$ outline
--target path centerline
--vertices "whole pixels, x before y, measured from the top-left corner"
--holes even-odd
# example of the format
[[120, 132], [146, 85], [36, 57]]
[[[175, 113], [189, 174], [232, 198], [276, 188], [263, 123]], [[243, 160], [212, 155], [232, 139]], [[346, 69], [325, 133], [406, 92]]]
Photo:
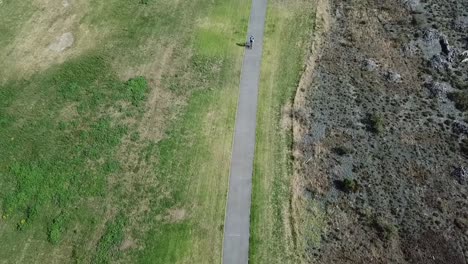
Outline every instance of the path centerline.
[[258, 92], [262, 54], [264, 28], [267, 4], [267, 0], [253, 0], [252, 4], [248, 30], [248, 36], [253, 35], [255, 39], [253, 48], [245, 51], [242, 68], [240, 84], [240, 90], [237, 109], [234, 139], [232, 153], [228, 196], [224, 230], [223, 253], [223, 264], [247, 264], [249, 255], [250, 217], [253, 165], [254, 160], [255, 142], [256, 119]]

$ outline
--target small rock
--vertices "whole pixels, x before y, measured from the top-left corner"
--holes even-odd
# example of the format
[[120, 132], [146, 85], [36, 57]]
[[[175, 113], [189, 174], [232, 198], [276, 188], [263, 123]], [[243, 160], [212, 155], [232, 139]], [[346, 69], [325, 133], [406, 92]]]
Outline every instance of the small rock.
[[388, 71], [385, 75], [386, 80], [390, 82], [397, 83], [401, 83], [402, 79], [401, 75], [399, 73], [392, 71]]
[[447, 94], [448, 93], [455, 91], [455, 90], [449, 83], [445, 82], [430, 82], [432, 83], [428, 83], [427, 86], [432, 96], [437, 97], [445, 97]]
[[464, 123], [466, 122], [458, 121], [454, 121], [452, 124], [452, 129], [453, 133], [458, 134], [456, 135], [463, 134], [468, 135], [468, 124]]
[[367, 59], [363, 61], [362, 69], [366, 71], [370, 71], [369, 72], [376, 70], [378, 67], [377, 63], [373, 60], [371, 59]]
[[468, 50], [467, 50], [465, 51], [464, 51], [460, 53], [461, 63], [463, 63], [468, 62]]
[[422, 37], [417, 41], [419, 47], [425, 59], [428, 60], [432, 59], [435, 56], [442, 54], [448, 56], [451, 52], [451, 48], [449, 44], [448, 38], [434, 29], [428, 29], [423, 31]]
[[304, 193], [304, 198], [308, 200], [312, 200], [314, 196], [314, 192], [308, 187], [304, 188], [304, 190], [303, 195]]
[[443, 72], [451, 68], [451, 65], [449, 61], [445, 58], [439, 55], [434, 55], [429, 61], [429, 66], [434, 69], [440, 72]]
[[342, 18], [342, 14], [339, 9], [336, 9], [335, 14], [335, 18], [338, 19]]
[[403, 4], [408, 11], [415, 13], [420, 13], [424, 12], [424, 10], [423, 6], [419, 0], [403, 0]]
[[468, 172], [466, 168], [462, 166], [458, 166], [460, 167], [456, 167], [452, 173], [452, 176], [462, 185], [466, 184], [468, 181]]
[[441, 34], [439, 40], [439, 41], [442, 51], [445, 55], [449, 55], [451, 52], [451, 48], [449, 44], [448, 39], [446, 36]]
[[455, 225], [459, 228], [463, 230], [467, 229], [468, 227], [468, 219], [461, 218], [459, 217], [454, 220]]
[[346, 47], [352, 47], [353, 45], [351, 42], [345, 39], [340, 39], [338, 42], [341, 46]]
[[418, 51], [418, 42], [414, 41], [411, 41], [403, 46], [402, 50], [403, 54], [407, 57], [412, 57], [416, 55]]
[[432, 84], [433, 80], [433, 77], [432, 76], [427, 74], [423, 74], [422, 78], [423, 82], [425, 85], [429, 85]]

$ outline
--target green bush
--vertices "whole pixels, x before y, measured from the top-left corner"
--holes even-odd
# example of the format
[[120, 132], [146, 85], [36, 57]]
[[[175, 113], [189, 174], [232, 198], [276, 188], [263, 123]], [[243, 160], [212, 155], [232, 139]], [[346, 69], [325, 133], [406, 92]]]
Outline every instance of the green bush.
[[130, 98], [133, 105], [138, 106], [142, 100], [143, 101], [146, 97], [146, 93], [148, 89], [148, 85], [147, 80], [143, 77], [140, 76], [129, 80], [126, 83], [127, 89], [129, 92]]
[[113, 257], [117, 252], [118, 247], [122, 242], [124, 238], [124, 228], [126, 224], [126, 218], [121, 214], [119, 214], [114, 221], [108, 222], [106, 226], [106, 231], [100, 239], [98, 243], [95, 256], [92, 263], [110, 263]]
[[26, 219], [21, 219], [20, 222], [17, 223], [17, 230], [20, 231], [24, 230], [24, 227], [25, 229], [27, 223]]
[[60, 213], [56, 218], [55, 217], [49, 225], [47, 235], [48, 233], [48, 241], [53, 244], [57, 244], [61, 241], [63, 232], [65, 231], [66, 218], [64, 214]]
[[344, 191], [349, 192], [356, 192], [358, 189], [358, 184], [357, 180], [353, 179], [345, 178], [342, 182], [342, 187]]
[[58, 244], [60, 240], [62, 231], [55, 225], [49, 230], [48, 235], [48, 240], [53, 244]]
[[378, 113], [373, 113], [368, 116], [367, 124], [368, 123], [369, 130], [377, 134], [379, 134], [383, 132], [384, 130], [384, 118], [382, 114]]

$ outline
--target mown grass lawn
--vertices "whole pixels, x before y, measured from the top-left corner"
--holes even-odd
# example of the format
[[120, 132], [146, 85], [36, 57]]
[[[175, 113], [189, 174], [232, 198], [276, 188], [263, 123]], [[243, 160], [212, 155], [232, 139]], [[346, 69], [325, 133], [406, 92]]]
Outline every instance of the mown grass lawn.
[[[213, 263], [221, 261], [221, 246], [232, 137], [240, 71], [243, 50], [234, 44], [245, 38], [249, 12], [249, 0], [143, 1], [70, 1], [67, 7], [60, 1], [19, 1], [3, 0], [0, 6], [0, 195], [1, 206], [0, 235], [0, 263], [64, 263], [76, 261], [82, 263], [140, 262], [145, 263]], [[74, 32], [75, 41], [72, 47], [60, 54], [51, 53], [46, 46], [55, 38], [46, 39], [51, 33], [60, 35], [64, 32]]]
[[291, 118], [292, 104], [295, 93], [306, 58], [306, 50], [311, 41], [314, 18], [314, 3], [305, 1], [281, 1], [271, 0], [268, 7], [265, 32], [263, 58], [261, 73], [257, 119], [256, 145], [254, 167], [251, 218], [250, 263], [302, 263], [302, 252], [305, 238], [296, 236], [293, 229], [295, 218], [291, 205], [293, 180], [292, 161], [292, 135]]

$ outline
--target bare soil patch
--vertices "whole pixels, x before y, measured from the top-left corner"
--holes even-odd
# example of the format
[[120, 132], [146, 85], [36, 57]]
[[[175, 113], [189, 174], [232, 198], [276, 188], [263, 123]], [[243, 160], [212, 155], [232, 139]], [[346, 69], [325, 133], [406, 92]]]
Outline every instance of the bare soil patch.
[[179, 222], [183, 220], [187, 217], [186, 215], [186, 211], [187, 210], [183, 209], [175, 208], [177, 209], [172, 209], [168, 210], [168, 214], [166, 217], [167, 220], [171, 222]]
[[137, 244], [135, 240], [130, 237], [126, 237], [128, 238], [125, 238], [121, 245], [120, 244], [119, 250], [124, 251], [133, 249], [137, 247]]
[[72, 47], [73, 44], [75, 39], [74, 38], [73, 34], [71, 32], [67, 32], [58, 37], [57, 37], [55, 41], [50, 44], [48, 48], [52, 51], [60, 53], [69, 48]]

